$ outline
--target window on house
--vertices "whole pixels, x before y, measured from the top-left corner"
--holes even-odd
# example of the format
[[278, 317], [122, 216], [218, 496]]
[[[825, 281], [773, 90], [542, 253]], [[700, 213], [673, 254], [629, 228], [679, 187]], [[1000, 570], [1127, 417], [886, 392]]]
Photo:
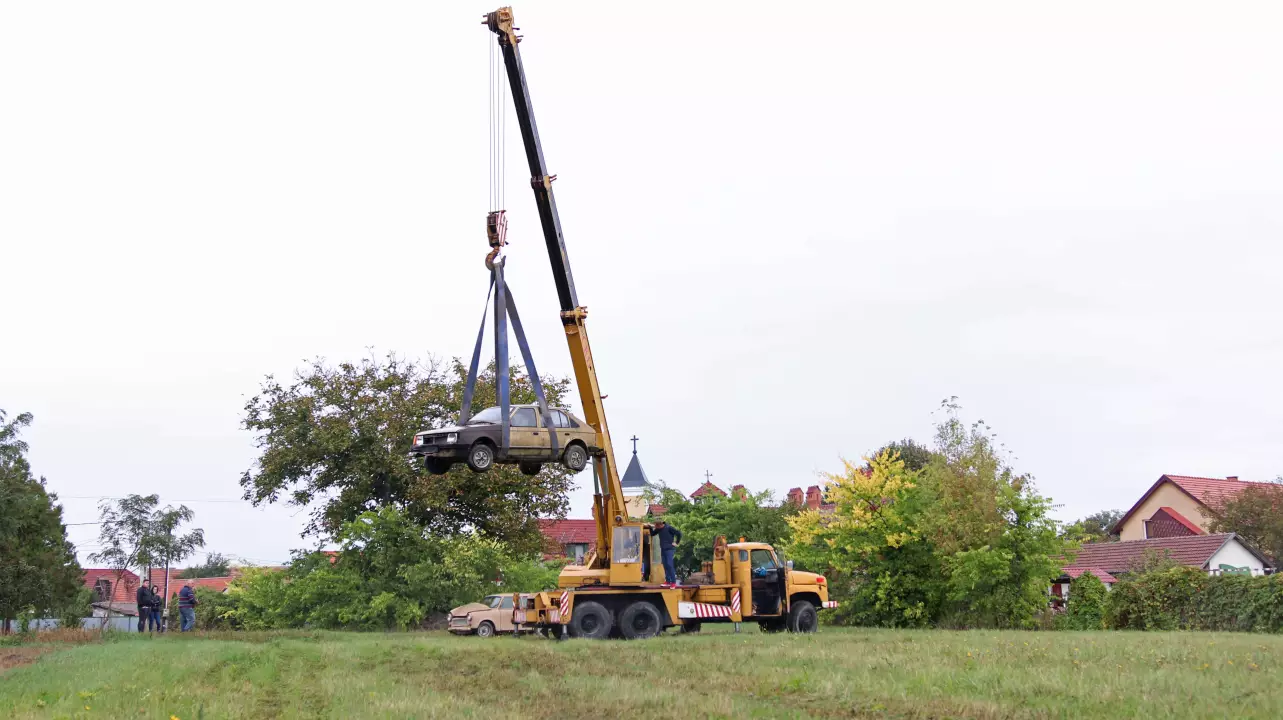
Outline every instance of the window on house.
[[111, 581], [106, 579], [99, 579], [95, 582], [94, 591], [97, 602], [105, 602], [110, 601], [112, 594], [112, 588]]

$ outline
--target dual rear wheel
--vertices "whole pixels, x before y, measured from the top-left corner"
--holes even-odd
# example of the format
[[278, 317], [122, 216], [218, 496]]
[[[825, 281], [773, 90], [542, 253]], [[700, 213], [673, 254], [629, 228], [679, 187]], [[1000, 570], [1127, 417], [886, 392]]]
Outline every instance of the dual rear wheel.
[[662, 616], [654, 604], [645, 600], [637, 600], [627, 605], [618, 615], [617, 621], [614, 613], [604, 605], [594, 600], [576, 602], [569, 625], [569, 632], [572, 637], [591, 639], [605, 639], [611, 637], [613, 632], [617, 630], [619, 635], [628, 640], [646, 639], [658, 635], [664, 628]]

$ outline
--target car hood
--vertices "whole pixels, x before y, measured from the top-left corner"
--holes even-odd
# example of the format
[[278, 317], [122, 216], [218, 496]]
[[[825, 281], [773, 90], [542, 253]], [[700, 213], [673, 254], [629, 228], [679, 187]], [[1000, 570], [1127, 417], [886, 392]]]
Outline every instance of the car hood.
[[450, 611], [450, 616], [465, 616], [470, 612], [489, 610], [489, 606], [481, 603], [470, 603], [455, 608]]

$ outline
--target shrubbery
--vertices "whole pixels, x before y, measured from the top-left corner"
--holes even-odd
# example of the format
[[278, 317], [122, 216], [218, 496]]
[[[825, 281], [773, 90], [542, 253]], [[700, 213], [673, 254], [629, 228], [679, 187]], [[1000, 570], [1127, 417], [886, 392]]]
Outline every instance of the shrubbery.
[[[1277, 575], [1261, 576], [1229, 575], [1209, 576], [1205, 571], [1187, 566], [1139, 574], [1121, 581], [1108, 594], [1105, 619], [1108, 628], [1142, 630], [1187, 630], [1283, 632], [1283, 583]], [[1076, 599], [1071, 591], [1069, 606], [1071, 613]]]
[[1105, 612], [1109, 596], [1109, 592], [1102, 581], [1090, 572], [1085, 572], [1071, 584], [1065, 624], [1066, 629], [1081, 630], [1098, 630], [1105, 629]]

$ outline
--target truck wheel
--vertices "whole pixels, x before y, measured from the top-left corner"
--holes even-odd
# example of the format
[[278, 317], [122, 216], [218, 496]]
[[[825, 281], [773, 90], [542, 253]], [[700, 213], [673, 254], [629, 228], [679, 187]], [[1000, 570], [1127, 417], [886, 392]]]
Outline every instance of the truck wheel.
[[583, 601], [575, 604], [569, 625], [569, 632], [572, 637], [592, 639], [605, 639], [609, 637], [613, 626], [613, 618], [609, 610], [599, 603], [592, 601]]
[[814, 633], [818, 628], [818, 617], [814, 606], [808, 601], [795, 601], [791, 606], [788, 616], [787, 628], [789, 632], [798, 633]]
[[425, 468], [430, 475], [441, 475], [445, 474], [449, 471], [451, 464], [447, 459], [430, 457], [425, 459]]
[[476, 631], [476, 636], [483, 638], [491, 638], [496, 635], [496, 631], [494, 625], [488, 621], [483, 621], [478, 627]]
[[492, 468], [494, 461], [494, 449], [485, 443], [477, 442], [469, 449], [468, 453], [467, 464], [474, 472], [481, 473], [485, 472]]
[[566, 467], [575, 472], [581, 471], [587, 466], [588, 458], [588, 454], [586, 448], [580, 444], [576, 443], [568, 446], [565, 451], [564, 456], [564, 463]]
[[653, 637], [659, 633], [662, 627], [662, 620], [658, 611], [651, 603], [643, 600], [635, 602], [624, 609], [620, 616], [620, 631], [624, 638], [630, 640], [645, 639]]
[[523, 462], [518, 465], [521, 473], [527, 476], [535, 476], [540, 472], [542, 465], [536, 462]]

